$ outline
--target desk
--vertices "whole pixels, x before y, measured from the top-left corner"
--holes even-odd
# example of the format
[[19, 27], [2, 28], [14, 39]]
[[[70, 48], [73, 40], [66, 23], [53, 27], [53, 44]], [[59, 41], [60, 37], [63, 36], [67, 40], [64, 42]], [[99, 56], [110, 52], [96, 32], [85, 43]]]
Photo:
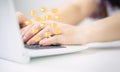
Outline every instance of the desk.
[[32, 60], [31, 63], [27, 64], [20, 64], [13, 62], [0, 59], [0, 72], [120, 72], [120, 48], [111, 48], [107, 49], [90, 49], [74, 53], [70, 54], [55, 56], [46, 57], [38, 58]]

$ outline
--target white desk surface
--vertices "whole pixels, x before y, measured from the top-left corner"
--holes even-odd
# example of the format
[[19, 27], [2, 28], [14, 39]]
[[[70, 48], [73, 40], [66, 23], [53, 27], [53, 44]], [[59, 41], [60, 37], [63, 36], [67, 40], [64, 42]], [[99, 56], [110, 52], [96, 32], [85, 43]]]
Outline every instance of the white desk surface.
[[47, 57], [33, 59], [30, 64], [20, 64], [13, 62], [0, 59], [0, 72], [120, 72], [120, 48], [111, 48], [109, 49], [90, 49], [75, 53], [63, 55]]

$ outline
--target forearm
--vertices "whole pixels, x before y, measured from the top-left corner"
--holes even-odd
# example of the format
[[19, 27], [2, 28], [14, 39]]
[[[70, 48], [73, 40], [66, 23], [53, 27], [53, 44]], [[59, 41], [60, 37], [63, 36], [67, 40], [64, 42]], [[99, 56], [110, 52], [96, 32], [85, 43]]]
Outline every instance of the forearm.
[[84, 19], [89, 16], [96, 10], [97, 6], [96, 0], [75, 0], [74, 2], [61, 6], [63, 7], [58, 8], [60, 13], [63, 17], [63, 18], [62, 22], [68, 24], [72, 24], [73, 25], [78, 23]]
[[82, 28], [85, 30], [84, 33], [85, 31], [83, 39], [84, 42], [83, 43], [98, 42], [104, 42], [109, 41], [120, 40], [120, 19], [119, 21], [120, 17], [120, 14], [116, 14], [116, 15], [103, 19], [97, 21], [87, 25], [83, 25]]

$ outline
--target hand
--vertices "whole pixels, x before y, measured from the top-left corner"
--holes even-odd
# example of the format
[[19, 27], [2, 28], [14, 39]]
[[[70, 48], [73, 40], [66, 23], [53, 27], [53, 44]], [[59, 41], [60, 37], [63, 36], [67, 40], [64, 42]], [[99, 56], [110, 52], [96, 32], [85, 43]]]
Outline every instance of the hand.
[[[47, 24], [49, 24], [44, 28], [42, 29], [39, 23], [34, 24], [26, 27], [23, 31], [21, 31], [23, 37], [23, 41], [26, 42], [28, 43], [26, 44], [34, 44], [38, 42], [39, 42], [39, 44], [44, 46], [44, 45], [59, 44], [82, 44], [83, 36], [84, 38], [83, 34], [81, 34], [79, 33], [83, 31], [79, 28], [71, 25], [70, 25], [57, 22], [51, 21], [46, 22], [48, 21], [44, 22]], [[56, 23], [57, 25], [57, 29], [61, 30], [61, 34], [55, 35], [53, 32], [53, 28], [49, 25], [52, 23]], [[46, 38], [44, 35], [45, 32], [49, 32], [51, 33], [51, 37]], [[32, 33], [31, 30], [33, 29], [37, 29], [38, 31], [36, 33]], [[38, 41], [35, 40], [35, 37], [40, 37], [40, 40]]]
[[18, 21], [20, 25], [21, 28], [24, 28], [26, 26], [25, 23], [26, 19], [27, 20], [26, 16], [22, 13], [20, 12], [16, 12], [17, 18], [18, 16]]

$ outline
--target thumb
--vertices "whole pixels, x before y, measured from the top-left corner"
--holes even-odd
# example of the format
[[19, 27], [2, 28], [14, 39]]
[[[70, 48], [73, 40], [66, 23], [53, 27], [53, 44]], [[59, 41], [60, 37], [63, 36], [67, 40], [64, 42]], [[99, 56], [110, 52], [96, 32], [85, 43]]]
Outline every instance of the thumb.
[[22, 13], [21, 12], [17, 12], [16, 14], [18, 18], [18, 22], [19, 22], [21, 28], [25, 27], [24, 21], [25, 22], [27, 20], [26, 16]]
[[39, 44], [43, 46], [55, 44], [61, 44], [60, 40], [61, 38], [61, 36], [56, 36], [58, 35], [55, 36], [41, 40], [39, 43]]

